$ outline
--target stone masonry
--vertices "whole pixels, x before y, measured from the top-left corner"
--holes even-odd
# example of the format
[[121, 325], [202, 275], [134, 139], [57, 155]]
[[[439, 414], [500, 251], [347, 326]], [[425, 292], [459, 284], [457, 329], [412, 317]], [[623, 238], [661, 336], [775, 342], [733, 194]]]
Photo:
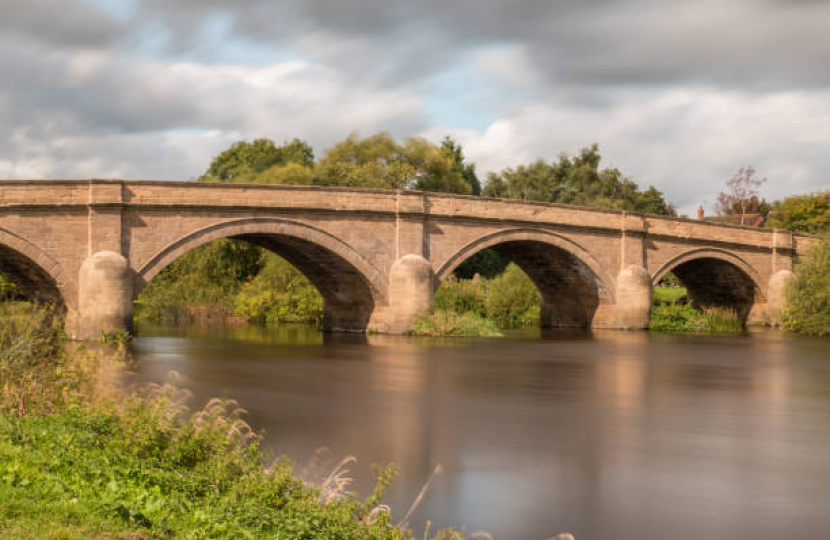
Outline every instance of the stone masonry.
[[406, 191], [148, 181], [89, 180], [85, 181], [0, 181], [0, 270], [14, 279], [30, 296], [61, 302], [68, 312], [68, 330], [78, 338], [97, 337], [101, 332], [129, 328], [134, 297], [167, 265], [199, 245], [221, 238], [239, 238], [267, 248], [291, 262], [315, 284], [325, 300], [325, 328], [334, 331], [408, 332], [417, 318], [433, 309], [433, 290], [464, 260], [483, 249], [494, 249], [523, 268], [539, 288], [543, 300], [542, 326], [645, 329], [651, 303], [651, 287], [671, 270], [683, 280], [696, 303], [734, 308], [752, 323], [776, 323], [795, 258], [815, 240], [780, 230], [762, 230], [683, 219], [528, 202]]

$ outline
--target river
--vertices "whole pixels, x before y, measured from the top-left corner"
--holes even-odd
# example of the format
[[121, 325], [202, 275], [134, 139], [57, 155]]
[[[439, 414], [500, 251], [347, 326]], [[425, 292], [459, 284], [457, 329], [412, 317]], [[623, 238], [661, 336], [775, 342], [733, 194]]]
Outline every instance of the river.
[[191, 406], [199, 406], [215, 395], [234, 398], [249, 412], [247, 419], [257, 429], [266, 429], [266, 443], [302, 468], [321, 447], [322, 471], [346, 455], [357, 457], [353, 488], [364, 496], [371, 490], [371, 464], [395, 462], [401, 471], [387, 500], [400, 520], [438, 464], [442, 468], [409, 521], [420, 532], [429, 518], [433, 526], [464, 525], [468, 532], [484, 530], [497, 539], [542, 540], [568, 530], [579, 540], [830, 538], [830, 342], [792, 337], [773, 329], [754, 330], [741, 337], [662, 336], [641, 332], [524, 332], [502, 339], [424, 339], [407, 337], [328, 335], [304, 327], [172, 328], [142, 327], [134, 344], [139, 380], [165, 382], [174, 371], [194, 394]]

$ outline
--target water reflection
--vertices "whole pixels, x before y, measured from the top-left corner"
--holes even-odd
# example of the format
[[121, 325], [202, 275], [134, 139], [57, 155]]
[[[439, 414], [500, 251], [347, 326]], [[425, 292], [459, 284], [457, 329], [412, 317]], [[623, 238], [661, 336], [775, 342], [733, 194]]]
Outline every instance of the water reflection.
[[738, 338], [655, 336], [642, 332], [530, 332], [499, 340], [455, 339], [435, 340], [385, 336], [329, 336], [310, 329], [246, 327], [220, 330], [142, 328], [135, 345], [142, 378], [159, 382], [171, 369], [184, 374], [199, 401], [219, 394], [233, 397], [249, 410], [252, 425], [266, 429], [272, 447], [302, 462], [321, 446], [359, 457], [358, 489], [366, 493], [371, 484], [370, 463], [397, 462], [403, 473], [389, 501], [400, 517], [438, 462], [446, 469], [411, 523], [464, 524], [469, 530], [486, 529], [499, 538], [546, 538], [559, 531], [570, 530], [580, 539], [825, 537], [830, 524], [826, 508], [830, 498], [830, 351], [826, 342], [788, 338], [775, 331], [755, 332]]

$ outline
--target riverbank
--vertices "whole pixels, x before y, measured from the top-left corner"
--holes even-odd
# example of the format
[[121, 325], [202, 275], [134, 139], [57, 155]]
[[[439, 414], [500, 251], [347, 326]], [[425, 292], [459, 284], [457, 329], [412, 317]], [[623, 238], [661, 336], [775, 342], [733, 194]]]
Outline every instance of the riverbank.
[[[348, 493], [349, 479], [343, 466], [299, 478], [290, 460], [270, 456], [261, 448], [262, 434], [253, 431], [234, 401], [213, 399], [200, 411], [191, 412], [184, 406], [187, 391], [170, 385], [151, 385], [134, 392], [119, 387], [124, 349], [79, 347], [68, 343], [61, 329], [61, 317], [46, 308], [0, 306], [0, 389], [0, 538], [121, 539], [179, 538], [186, 539], [219, 538], [319, 538], [401, 540], [414, 537], [406, 523], [395, 526], [381, 499], [395, 472], [390, 466], [378, 470], [376, 489], [365, 500]], [[434, 538], [462, 538], [462, 534], [447, 529]]]

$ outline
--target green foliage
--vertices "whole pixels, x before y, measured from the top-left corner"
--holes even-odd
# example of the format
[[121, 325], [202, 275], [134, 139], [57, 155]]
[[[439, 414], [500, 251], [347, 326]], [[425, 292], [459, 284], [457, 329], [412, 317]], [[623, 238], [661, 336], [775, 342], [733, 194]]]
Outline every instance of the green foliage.
[[470, 314], [488, 319], [498, 328], [513, 329], [538, 326], [540, 318], [540, 295], [535, 285], [530, 279], [517, 265], [510, 263], [504, 272], [492, 279], [481, 278], [477, 280], [461, 279], [442, 283], [435, 293], [435, 310], [458, 315]]
[[22, 302], [0, 302], [0, 383], [9, 384], [23, 377], [27, 371], [34, 370], [50, 359], [61, 355], [66, 339], [63, 329], [63, 318], [57, 310], [50, 306], [40, 306]]
[[176, 260], [156, 276], [139, 295], [136, 305], [137, 316], [157, 321], [178, 321], [187, 308], [197, 306], [206, 306], [231, 312], [235, 297], [244, 283], [258, 274], [263, 265], [263, 254], [262, 249], [243, 241], [235, 240], [219, 240], [195, 249]]
[[709, 307], [700, 310], [688, 302], [686, 287], [670, 287], [660, 286], [653, 289], [653, 298], [650, 316], [649, 329], [657, 331], [670, 332], [725, 333], [743, 332], [743, 322], [734, 310]]
[[464, 157], [463, 148], [452, 138], [447, 135], [442, 142], [441, 149], [453, 159], [453, 169], [457, 172], [461, 174], [466, 182], [470, 187], [470, 193], [473, 195], [481, 195], [481, 185], [475, 170], [475, 164], [466, 162]]
[[236, 143], [216, 157], [200, 180], [207, 182], [251, 182], [264, 171], [276, 167], [294, 164], [309, 168], [313, 166], [314, 156], [312, 148], [305, 142], [299, 139], [295, 139], [280, 146], [276, 146], [272, 140], [261, 138], [248, 143], [244, 141]]
[[743, 324], [735, 311], [716, 308], [706, 308], [699, 310], [688, 304], [671, 303], [652, 306], [649, 329], [657, 331], [672, 332], [721, 333], [733, 333], [743, 331]]
[[52, 306], [7, 301], [0, 303], [0, 413], [10, 410], [22, 414], [30, 410], [49, 409], [63, 397], [63, 383], [71, 380], [70, 370], [62, 369], [67, 338], [63, 330], [63, 314]]
[[653, 304], [655, 305], [677, 303], [686, 303], [687, 288], [683, 287], [672, 287], [658, 286], [653, 289]]
[[472, 193], [472, 188], [464, 177], [463, 164], [460, 169], [454, 154], [421, 138], [411, 138], [399, 145], [389, 133], [381, 133], [362, 139], [354, 134], [328, 150], [317, 166], [317, 183], [324, 185], [373, 188], [406, 189], [455, 193]]
[[0, 301], [16, 298], [20, 295], [20, 291], [18, 286], [1, 272], [0, 273]]
[[486, 196], [578, 205], [601, 208], [642, 212], [672, 216], [677, 215], [673, 206], [665, 201], [662, 193], [652, 186], [642, 192], [636, 183], [626, 177], [616, 168], [599, 169], [600, 157], [598, 146], [594, 144], [590, 148], [582, 149], [577, 156], [560, 155], [558, 162], [537, 161], [531, 164], [507, 169], [498, 174], [491, 174], [482, 192]]
[[502, 336], [493, 320], [485, 318], [474, 312], [457, 313], [452, 311], [437, 310], [433, 314], [425, 317], [416, 322], [412, 334], [420, 336], [441, 336], [464, 337], [497, 337]]
[[509, 329], [530, 327], [539, 325], [541, 300], [538, 289], [526, 274], [517, 265], [510, 263], [504, 273], [490, 281], [487, 288], [486, 307], [487, 317], [495, 322], [499, 328]]
[[259, 436], [252, 434], [232, 402], [213, 401], [204, 409], [189, 417], [182, 415], [174, 394], [166, 390], [154, 396], [129, 398], [124, 406], [105, 405], [72, 407], [52, 416], [3, 417], [0, 425], [0, 536], [23, 538], [38, 530], [38, 538], [67, 527], [88, 533], [143, 533], [149, 537], [192, 539], [222, 538], [285, 539], [411, 539], [411, 533], [390, 526], [388, 514], [381, 511], [368, 518], [372, 507], [341, 492], [327, 493], [295, 477], [290, 462], [283, 459], [266, 468], [259, 447]]
[[465, 280], [460, 280], [445, 282], [435, 291], [434, 302], [436, 310], [451, 312], [458, 314], [470, 312], [486, 318], [486, 295], [487, 283], [483, 280]]
[[797, 265], [794, 277], [788, 287], [787, 294], [787, 303], [782, 321], [783, 327], [797, 332], [820, 337], [830, 337], [830, 236], [825, 235], [817, 246], [810, 250]]
[[822, 191], [815, 193], [791, 196], [774, 203], [767, 222], [767, 226], [773, 228], [781, 228], [803, 233], [821, 233], [830, 231], [830, 191]]
[[257, 276], [243, 286], [234, 301], [234, 308], [236, 313], [244, 315], [254, 322], [271, 323], [295, 322], [321, 324], [323, 317], [323, 300], [318, 291], [305, 276], [285, 260], [271, 253], [264, 253], [265, 264]]

